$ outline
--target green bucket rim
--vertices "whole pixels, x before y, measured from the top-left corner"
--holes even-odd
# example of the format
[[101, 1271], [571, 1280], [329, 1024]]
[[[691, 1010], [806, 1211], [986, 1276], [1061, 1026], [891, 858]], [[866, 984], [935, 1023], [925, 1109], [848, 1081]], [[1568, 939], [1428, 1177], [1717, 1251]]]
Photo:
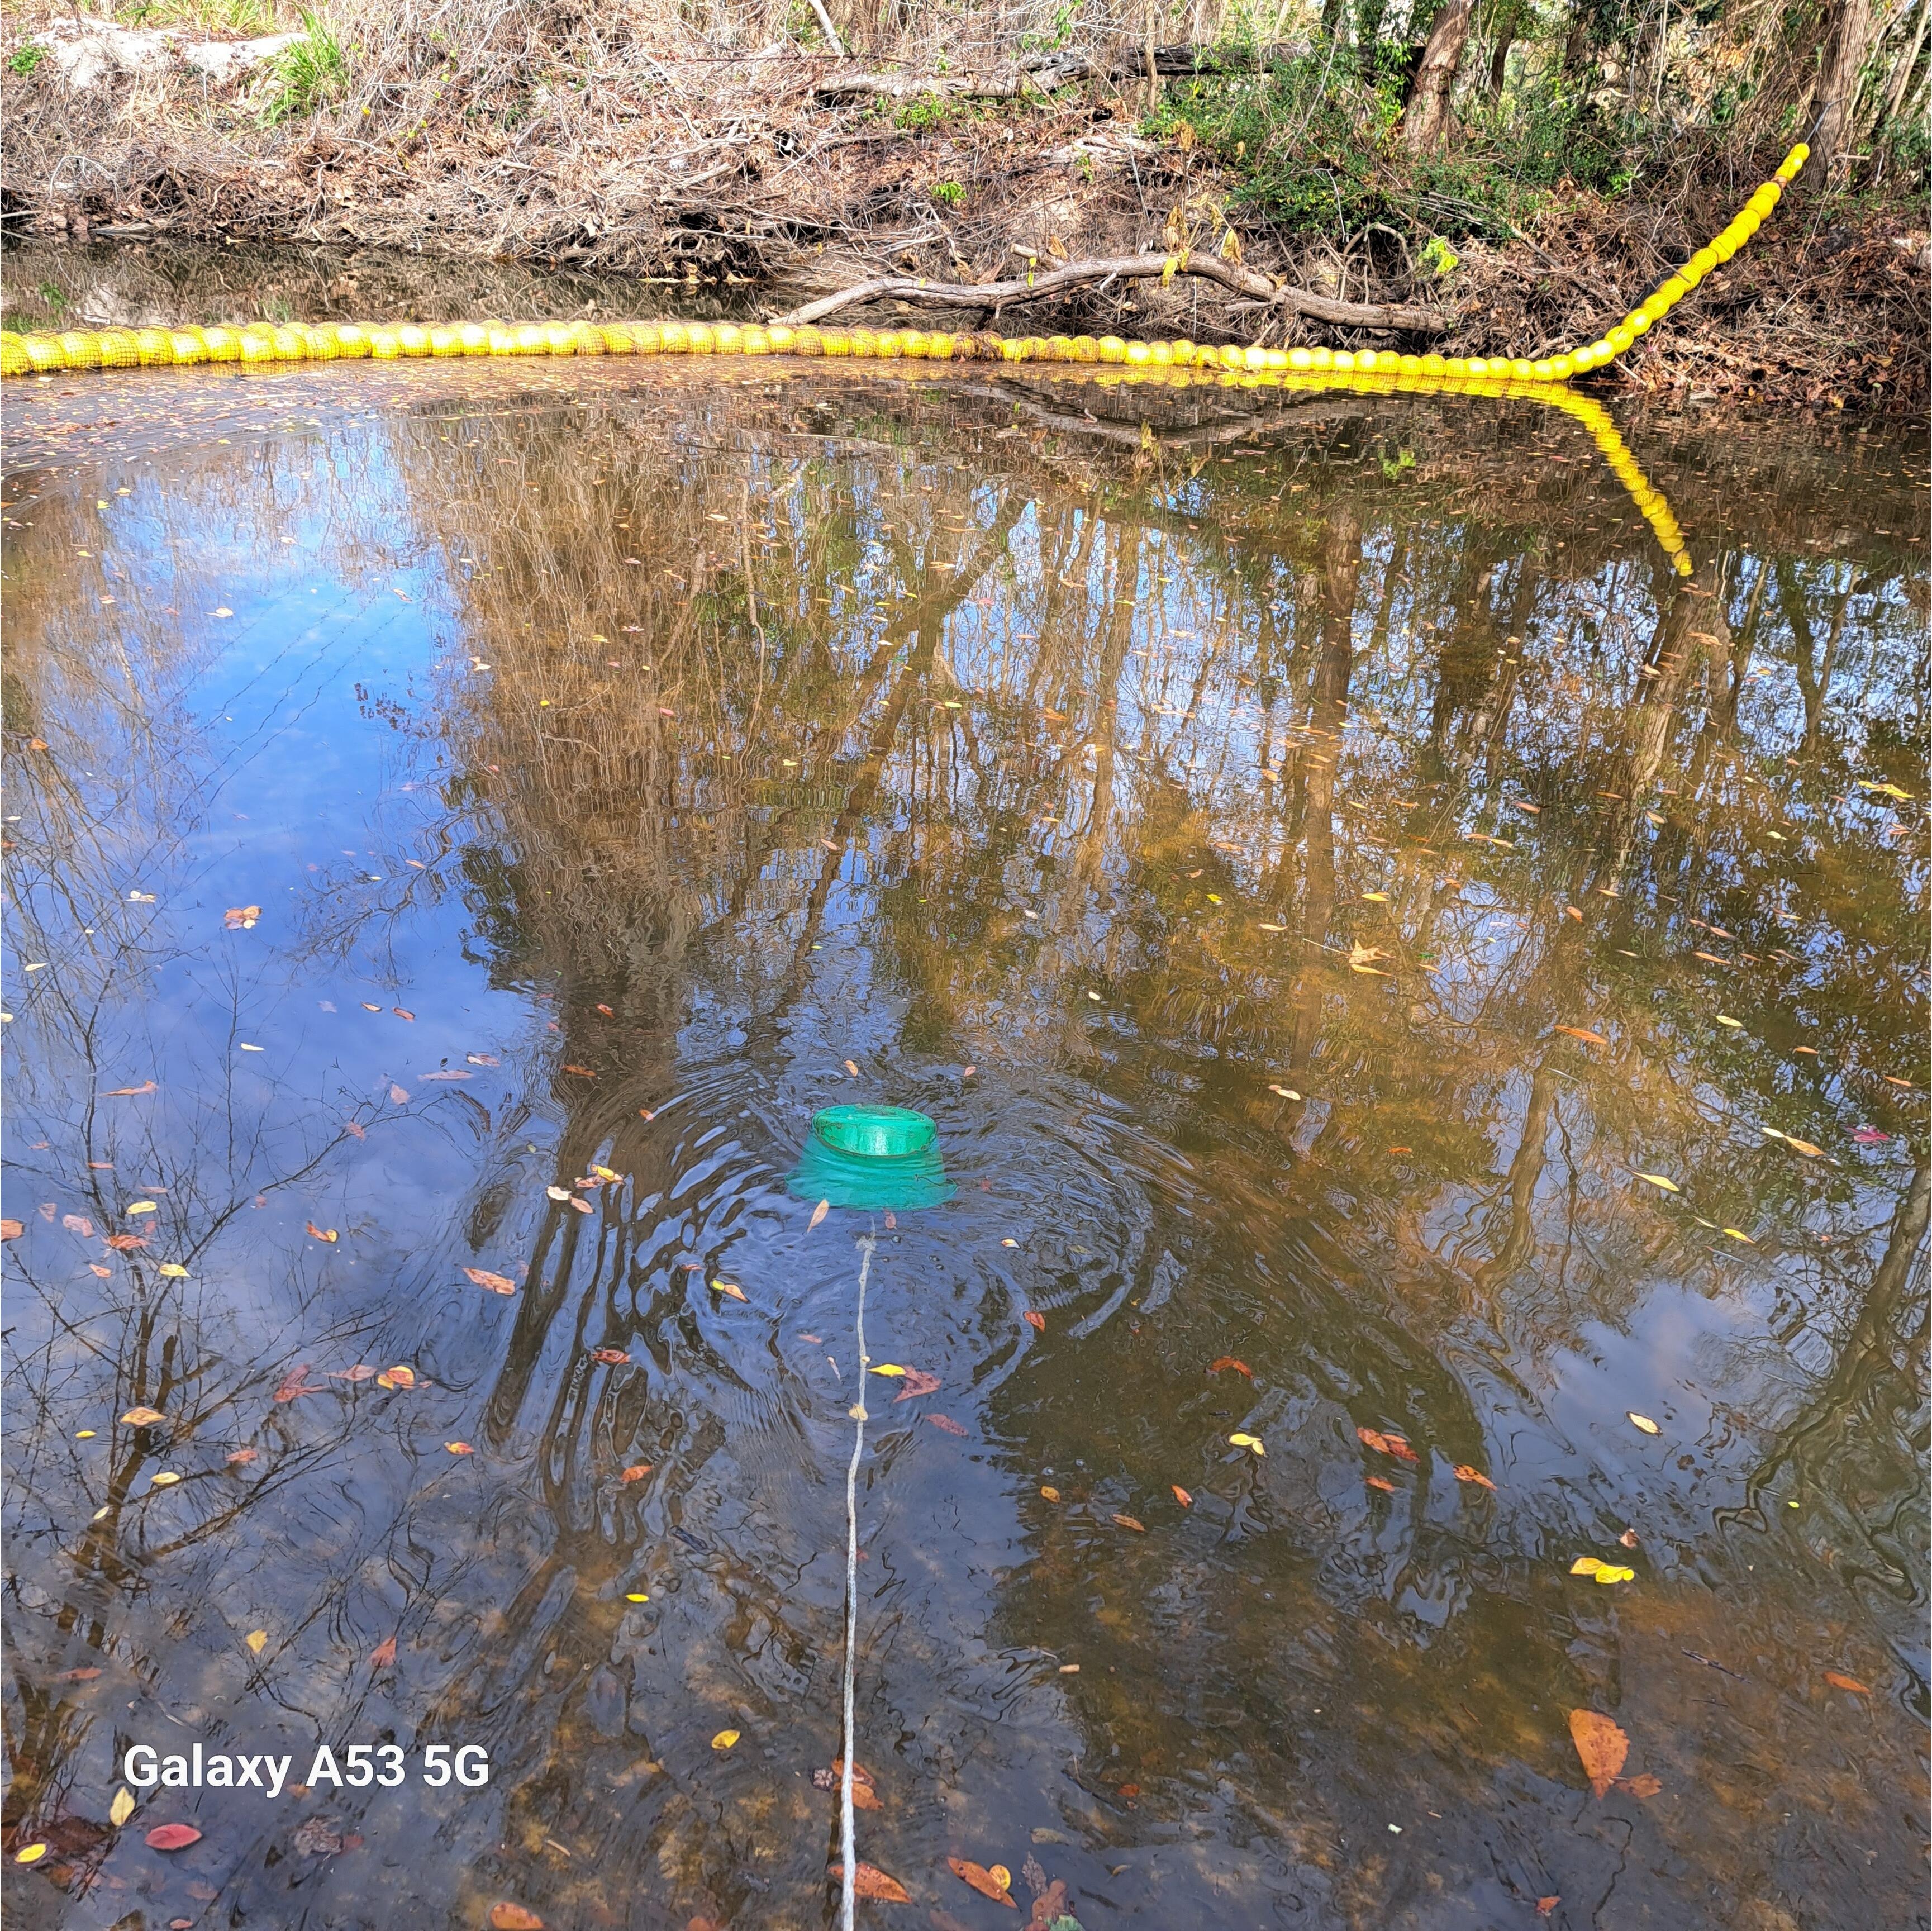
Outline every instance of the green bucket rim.
[[813, 1135], [826, 1147], [844, 1156], [872, 1162], [916, 1161], [927, 1156], [937, 1138], [937, 1126], [928, 1116], [910, 1108], [882, 1104], [856, 1103], [822, 1108], [812, 1117]]

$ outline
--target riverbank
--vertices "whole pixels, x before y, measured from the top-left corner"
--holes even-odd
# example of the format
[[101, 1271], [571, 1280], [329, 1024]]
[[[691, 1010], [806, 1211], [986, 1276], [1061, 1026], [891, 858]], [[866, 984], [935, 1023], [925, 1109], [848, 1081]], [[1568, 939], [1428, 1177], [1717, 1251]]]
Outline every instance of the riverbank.
[[[1461, 201], [1388, 143], [1361, 151], [1329, 229], [1287, 216], [1244, 157], [1176, 81], [1152, 112], [1140, 79], [1090, 60], [1070, 79], [1066, 56], [968, 79], [806, 53], [793, 43], [721, 57], [707, 41], [666, 44], [574, 72], [540, 64], [510, 75], [502, 49], [450, 59], [411, 88], [358, 88], [363, 64], [315, 29], [238, 40], [10, 19], [0, 41], [0, 103], [10, 129], [0, 190], [10, 234], [381, 248], [665, 281], [681, 294], [769, 313], [882, 273], [1009, 285], [1084, 259], [1181, 250], [1241, 265], [1303, 292], [1317, 312], [1285, 315], [1237, 292], [1190, 281], [1115, 281], [1041, 300], [919, 313], [928, 324], [1436, 349], [1446, 355], [1543, 357], [1602, 333], [1730, 217], [1783, 151], [1723, 152], [1694, 143], [1616, 193], [1565, 180], [1532, 196], [1471, 189]], [[1926, 408], [1928, 315], [1922, 209], [1881, 185], [1850, 195], [1804, 181], [1753, 241], [1600, 380], [1679, 400], [1753, 408], [1916, 414]], [[1390, 305], [1427, 330], [1359, 326]], [[904, 312], [889, 301], [842, 318], [876, 322]]]

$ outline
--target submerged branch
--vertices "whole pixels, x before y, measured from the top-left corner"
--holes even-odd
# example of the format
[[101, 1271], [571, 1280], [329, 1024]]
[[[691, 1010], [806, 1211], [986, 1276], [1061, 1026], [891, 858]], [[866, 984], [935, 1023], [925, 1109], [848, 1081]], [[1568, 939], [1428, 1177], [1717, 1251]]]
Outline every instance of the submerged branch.
[[1444, 334], [1454, 326], [1454, 318], [1414, 306], [1348, 302], [1276, 282], [1263, 274], [1215, 256], [1144, 254], [1084, 260], [1026, 278], [974, 284], [892, 275], [856, 283], [772, 319], [793, 326], [806, 325], [853, 305], [891, 298], [926, 306], [996, 310], [1096, 283], [1181, 274], [1205, 278], [1263, 304], [1337, 325], [1418, 334]]

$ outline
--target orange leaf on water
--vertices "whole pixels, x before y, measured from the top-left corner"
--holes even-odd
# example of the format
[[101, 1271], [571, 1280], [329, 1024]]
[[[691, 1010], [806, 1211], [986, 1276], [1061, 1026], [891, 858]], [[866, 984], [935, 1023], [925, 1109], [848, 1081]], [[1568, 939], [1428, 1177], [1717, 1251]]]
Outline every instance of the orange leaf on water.
[[815, 1229], [825, 1219], [830, 1210], [830, 1201], [822, 1198], [814, 1207], [809, 1220], [808, 1231]]
[[1824, 1681], [1832, 1686], [1853, 1693], [1868, 1696], [1873, 1693], [1869, 1687], [1857, 1679], [1834, 1671], [1828, 1671], [1824, 1673]]
[[397, 1643], [395, 1636], [392, 1636], [376, 1648], [369, 1658], [371, 1666], [378, 1669], [388, 1669], [394, 1663], [397, 1650]]
[[628, 1363], [630, 1359], [627, 1351], [620, 1348], [601, 1347], [591, 1351], [591, 1359], [602, 1365], [614, 1366]]
[[515, 1282], [503, 1275], [480, 1268], [465, 1267], [463, 1270], [469, 1279], [479, 1286], [494, 1293], [507, 1296], [516, 1293]]
[[1567, 1025], [1558, 1025], [1555, 1030], [1558, 1032], [1593, 1045], [1606, 1045], [1609, 1042], [1605, 1036], [1588, 1029]]
[[16, 1218], [0, 1219], [0, 1240], [13, 1240], [20, 1238], [24, 1231], [23, 1223]]
[[104, 1237], [106, 1245], [116, 1252], [130, 1252], [148, 1245], [146, 1237], [128, 1234], [118, 1234]]
[[312, 1237], [326, 1243], [334, 1244], [339, 1241], [339, 1234], [337, 1230], [331, 1229], [326, 1230], [317, 1226], [312, 1222], [306, 1222], [306, 1231]]
[[488, 1920], [492, 1931], [544, 1931], [544, 1921], [538, 1915], [514, 1902], [506, 1900], [496, 1902], [492, 1907]]
[[1367, 1486], [1384, 1492], [1393, 1494], [1396, 1492], [1394, 1485], [1384, 1478], [1371, 1475], [1364, 1478]]
[[1596, 1798], [1603, 1798], [1622, 1770], [1628, 1753], [1629, 1741], [1627, 1734], [1609, 1717], [1585, 1708], [1572, 1711], [1569, 1720], [1572, 1739]]
[[1138, 1534], [1146, 1534], [1144, 1524], [1130, 1515], [1116, 1513], [1111, 1518], [1117, 1525]]
[[1496, 1484], [1471, 1465], [1457, 1464], [1453, 1471], [1460, 1481], [1472, 1483], [1492, 1492], [1496, 1490]]
[[955, 1875], [983, 1896], [1017, 1910], [1017, 1906], [1006, 1885], [999, 1882], [986, 1867], [970, 1861], [956, 1858], [947, 1858], [948, 1865]]
[[[854, 1886], [856, 1896], [874, 1900], [896, 1903], [910, 1903], [910, 1895], [898, 1881], [871, 1864], [861, 1861], [854, 1864]], [[843, 1864], [835, 1863], [830, 1867], [830, 1875], [843, 1882]]]
[[1538, 1898], [1536, 1906], [1537, 1915], [1542, 1918], [1548, 1918], [1562, 1900], [1560, 1894], [1553, 1894]]
[[1630, 1779], [1618, 1780], [1618, 1787], [1642, 1801], [1660, 1793], [1663, 1788], [1660, 1780], [1653, 1775], [1646, 1773]]
[[622, 1470], [620, 1478], [621, 1483], [629, 1484], [642, 1480], [651, 1472], [654, 1465], [633, 1465]]
[[159, 1851], [170, 1852], [184, 1849], [200, 1840], [202, 1834], [197, 1828], [182, 1822], [161, 1825], [146, 1832], [145, 1840], [149, 1847]]
[[1226, 1370], [1232, 1370], [1238, 1372], [1252, 1381], [1255, 1378], [1252, 1369], [1238, 1358], [1224, 1355], [1210, 1363], [1208, 1372], [1214, 1374]]
[[109, 1090], [103, 1096], [141, 1096], [158, 1090], [156, 1083], [151, 1079], [140, 1086], [122, 1089]]
[[1190, 1492], [1178, 1485], [1171, 1485], [1172, 1492], [1182, 1507], [1191, 1507], [1193, 1499]]
[[1047, 1324], [1045, 1315], [1034, 1310], [1029, 1309], [1024, 1312], [1024, 1319], [1037, 1330], [1042, 1333], [1046, 1332]]

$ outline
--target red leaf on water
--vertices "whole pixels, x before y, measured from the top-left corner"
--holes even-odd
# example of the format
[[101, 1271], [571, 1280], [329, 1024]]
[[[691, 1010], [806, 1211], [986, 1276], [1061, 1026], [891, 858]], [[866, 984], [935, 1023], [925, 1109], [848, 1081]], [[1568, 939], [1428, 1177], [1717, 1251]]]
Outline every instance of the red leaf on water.
[[1588, 1029], [1566, 1025], [1559, 1025], [1554, 1029], [1557, 1031], [1593, 1045], [1607, 1045], [1609, 1042], [1605, 1036]]
[[1023, 1318], [1038, 1331], [1043, 1333], [1046, 1330], [1047, 1322], [1044, 1315], [1036, 1311], [1029, 1309], [1024, 1312]]
[[308, 1364], [302, 1364], [288, 1372], [277, 1388], [273, 1398], [276, 1403], [284, 1403], [305, 1393], [325, 1392], [319, 1388], [311, 1388], [306, 1384]]
[[1540, 1897], [1537, 1900], [1536, 1909], [1538, 1916], [1547, 1918], [1562, 1900], [1559, 1894]]
[[398, 1648], [396, 1639], [393, 1635], [372, 1651], [369, 1660], [372, 1666], [377, 1669], [386, 1669], [394, 1665]]
[[[105, 1237], [105, 1244], [112, 1250], [122, 1252], [130, 1252], [146, 1246], [148, 1243], [146, 1238], [128, 1234], [117, 1234]], [[14, 1222], [14, 1225], [17, 1232], [20, 1223]], [[10, 1234], [4, 1237], [15, 1237]]]
[[1663, 1787], [1660, 1780], [1647, 1772], [1630, 1779], [1619, 1780], [1617, 1786], [1640, 1801], [1646, 1800], [1660, 1793]]
[[396, 1006], [392, 1009], [395, 1015], [413, 1023], [416, 1015], [412, 1012]]
[[1252, 1381], [1255, 1378], [1252, 1369], [1238, 1358], [1224, 1355], [1210, 1363], [1208, 1371], [1210, 1375], [1231, 1369], [1240, 1374]]
[[514, 1902], [506, 1900], [494, 1903], [488, 1920], [492, 1931], [544, 1931], [544, 1921], [536, 1913]]
[[78, 1683], [94, 1680], [104, 1674], [101, 1669], [94, 1666], [73, 1669], [61, 1673], [54, 1680], [59, 1682]]
[[986, 1867], [970, 1861], [950, 1857], [946, 1861], [952, 1873], [980, 1894], [1016, 1910], [1018, 1907], [1006, 1886], [1000, 1883]]
[[161, 1852], [170, 1852], [184, 1849], [200, 1840], [202, 1834], [195, 1828], [184, 1823], [171, 1823], [158, 1826], [146, 1833], [145, 1840], [149, 1847]]
[[[870, 1900], [897, 1903], [910, 1903], [910, 1895], [897, 1880], [868, 1864], [861, 1861], [854, 1864], [854, 1885], [855, 1895]], [[835, 1863], [830, 1867], [830, 1874], [842, 1882], [844, 1871], [842, 1863]]]
[[503, 1275], [479, 1268], [465, 1267], [463, 1270], [469, 1279], [476, 1284], [494, 1293], [507, 1296], [516, 1293], [515, 1282]]
[[231, 1452], [226, 1459], [226, 1466], [235, 1467], [246, 1465], [259, 1458], [259, 1451], [251, 1448], [243, 1448]]
[[940, 1385], [940, 1378], [923, 1371], [908, 1368], [903, 1378], [902, 1390], [895, 1399], [895, 1403], [934, 1392]]
[[642, 1480], [651, 1472], [654, 1465], [634, 1465], [626, 1468], [621, 1472], [620, 1478], [621, 1483], [628, 1484]]
[[1623, 1767], [1628, 1749], [1628, 1736], [1609, 1717], [1588, 1710], [1580, 1708], [1571, 1711], [1569, 1723], [1574, 1743], [1595, 1795], [1600, 1800], [1606, 1792]]
[[611, 1348], [600, 1348], [591, 1351], [591, 1359], [603, 1365], [620, 1365], [628, 1363], [630, 1359], [626, 1350]]
[[969, 1433], [968, 1429], [945, 1415], [934, 1414], [926, 1418], [935, 1426], [951, 1435], [964, 1438]]

